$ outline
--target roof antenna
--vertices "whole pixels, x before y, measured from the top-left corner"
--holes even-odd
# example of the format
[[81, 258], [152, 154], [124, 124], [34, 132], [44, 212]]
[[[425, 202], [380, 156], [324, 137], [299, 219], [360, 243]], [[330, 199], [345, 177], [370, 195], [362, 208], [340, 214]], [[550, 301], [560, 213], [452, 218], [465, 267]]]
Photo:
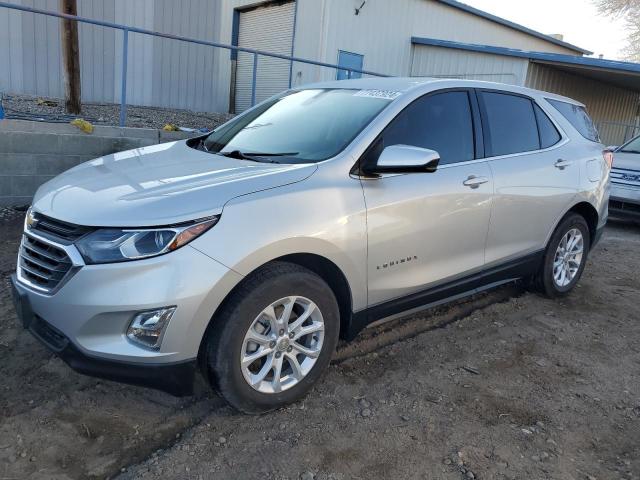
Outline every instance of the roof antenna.
[[363, 0], [362, 4], [357, 8], [355, 10], [355, 14], [356, 16], [359, 15], [360, 12], [366, 3], [367, 0]]

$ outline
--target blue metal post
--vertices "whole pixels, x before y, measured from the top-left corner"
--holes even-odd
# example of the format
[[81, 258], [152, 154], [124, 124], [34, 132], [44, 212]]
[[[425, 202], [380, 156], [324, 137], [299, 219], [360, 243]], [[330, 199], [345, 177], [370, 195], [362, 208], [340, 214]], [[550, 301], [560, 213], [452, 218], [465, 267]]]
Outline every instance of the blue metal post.
[[252, 83], [251, 104], [252, 108], [256, 103], [256, 86], [257, 78], [258, 58], [258, 54], [254, 52], [253, 64]]
[[348, 70], [347, 73], [347, 79], [349, 79], [350, 80], [352, 75], [352, 71], [350, 70]]
[[[295, 56], [294, 55], [297, 22], [298, 8], [299, 0], [295, 0], [294, 14], [293, 25], [293, 29], [291, 49], [291, 57]], [[292, 88], [293, 62], [291, 59], [289, 67], [289, 78], [288, 87]]]
[[126, 118], [126, 107], [127, 109], [126, 100], [127, 77], [128, 55], [128, 38], [129, 30], [125, 28], [123, 31], [123, 63], [122, 67], [121, 90], [120, 119], [120, 126], [123, 127], [125, 126]]

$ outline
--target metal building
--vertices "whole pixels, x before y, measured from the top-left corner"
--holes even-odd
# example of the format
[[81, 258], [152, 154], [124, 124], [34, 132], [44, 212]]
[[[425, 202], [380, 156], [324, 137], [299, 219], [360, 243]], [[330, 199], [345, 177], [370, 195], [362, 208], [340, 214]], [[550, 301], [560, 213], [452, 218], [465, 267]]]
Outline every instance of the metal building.
[[[79, 15], [182, 36], [256, 49], [344, 66], [339, 70], [259, 56], [256, 78], [256, 102], [289, 87], [321, 80], [346, 77], [348, 69], [361, 69], [392, 75], [473, 78], [530, 86], [567, 95], [587, 104], [606, 142], [617, 143], [635, 132], [638, 120], [640, 65], [583, 57], [591, 52], [452, 0], [135, 0], [78, 0]], [[254, 55], [132, 33], [129, 42], [127, 102], [131, 104], [174, 107], [203, 111], [242, 111], [252, 104]], [[0, 91], [58, 97], [62, 95], [59, 20], [0, 8]], [[122, 65], [122, 36], [120, 31], [84, 24], [80, 28], [82, 94], [84, 101], [119, 102], [120, 76]], [[24, 5], [57, 11], [58, 0], [13, 0]]]

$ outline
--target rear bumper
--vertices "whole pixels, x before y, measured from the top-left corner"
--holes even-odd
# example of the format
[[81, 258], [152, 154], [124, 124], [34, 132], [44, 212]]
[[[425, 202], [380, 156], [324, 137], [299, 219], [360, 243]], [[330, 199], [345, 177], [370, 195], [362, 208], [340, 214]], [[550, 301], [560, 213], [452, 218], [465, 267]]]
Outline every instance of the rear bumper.
[[12, 274], [11, 279], [14, 302], [18, 316], [24, 328], [28, 330], [50, 350], [57, 355], [74, 370], [82, 374], [119, 382], [151, 388], [163, 391], [176, 396], [184, 396], [192, 394], [197, 361], [191, 360], [172, 363], [153, 364], [149, 363], [122, 362], [95, 357], [85, 354], [79, 349], [59, 330], [33, 312], [28, 295], [17, 281], [16, 276]]

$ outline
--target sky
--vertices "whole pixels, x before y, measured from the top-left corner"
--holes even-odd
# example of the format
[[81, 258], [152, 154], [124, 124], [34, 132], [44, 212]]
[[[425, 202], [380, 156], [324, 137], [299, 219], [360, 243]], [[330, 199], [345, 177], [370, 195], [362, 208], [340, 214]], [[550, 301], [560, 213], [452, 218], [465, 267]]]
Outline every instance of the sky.
[[564, 41], [594, 52], [594, 56], [602, 55], [608, 59], [623, 60], [622, 50], [626, 43], [626, 33], [624, 27], [624, 21], [600, 16], [591, 0], [461, 0], [462, 2], [474, 7], [546, 34], [552, 34], [559, 33], [564, 35]]

